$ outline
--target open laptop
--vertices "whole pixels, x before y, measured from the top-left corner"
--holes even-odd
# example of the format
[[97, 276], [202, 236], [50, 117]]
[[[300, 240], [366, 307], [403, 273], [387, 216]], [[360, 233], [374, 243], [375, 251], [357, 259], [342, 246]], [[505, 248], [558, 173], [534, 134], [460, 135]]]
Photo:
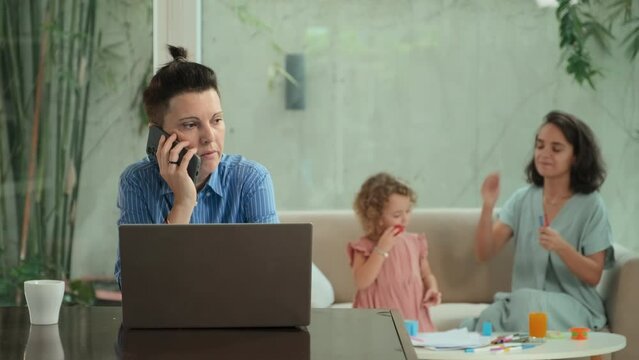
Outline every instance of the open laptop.
[[119, 241], [122, 271], [122, 299], [123, 325], [127, 328], [217, 328], [307, 326], [310, 322], [312, 224], [192, 224], [188, 225], [140, 224], [119, 226]]

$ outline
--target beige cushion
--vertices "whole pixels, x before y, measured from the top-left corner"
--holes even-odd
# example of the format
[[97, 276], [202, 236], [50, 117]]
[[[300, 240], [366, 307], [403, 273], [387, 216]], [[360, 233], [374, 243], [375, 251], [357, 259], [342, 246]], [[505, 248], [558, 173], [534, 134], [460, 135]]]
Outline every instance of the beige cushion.
[[452, 329], [459, 328], [461, 323], [465, 319], [478, 317], [479, 315], [490, 304], [484, 303], [479, 304], [463, 303], [445, 303], [430, 308], [430, 312], [431, 318], [438, 331], [444, 331]]
[[429, 260], [432, 271], [438, 280], [444, 303], [491, 303], [496, 292], [510, 290], [513, 259], [513, 246], [510, 242], [503, 251], [489, 262], [480, 263], [476, 260], [474, 250], [474, 235], [480, 212], [476, 209], [433, 209], [414, 211], [410, 227], [412, 231], [426, 233], [429, 245]]
[[313, 226], [313, 261], [330, 281], [334, 290], [335, 302], [351, 302], [354, 292], [354, 285], [346, 252], [346, 244], [361, 235], [360, 227], [352, 211], [340, 210], [330, 210], [326, 211], [285, 211], [278, 214], [281, 222], [287, 223], [311, 222]]
[[[412, 219], [408, 231], [426, 233], [429, 245], [429, 259], [433, 273], [438, 279], [444, 302], [456, 302], [487, 303], [492, 301], [495, 291], [509, 291], [512, 265], [512, 244], [489, 263], [479, 264], [475, 259], [473, 249], [473, 234], [480, 212], [476, 209], [415, 209], [412, 214]], [[353, 210], [322, 210], [318, 211], [285, 211], [279, 213], [281, 222], [311, 222], [313, 226], [313, 261], [329, 279], [333, 286], [336, 302], [351, 302], [355, 288], [346, 251], [347, 242], [360, 238], [363, 232]]]
[[[445, 303], [430, 308], [430, 316], [438, 331], [443, 331], [458, 328], [463, 320], [467, 318], [474, 318], [479, 316], [479, 314], [490, 304], [450, 303]], [[348, 302], [349, 303], [334, 303], [331, 308], [345, 309], [346, 308], [352, 308], [352, 303]]]

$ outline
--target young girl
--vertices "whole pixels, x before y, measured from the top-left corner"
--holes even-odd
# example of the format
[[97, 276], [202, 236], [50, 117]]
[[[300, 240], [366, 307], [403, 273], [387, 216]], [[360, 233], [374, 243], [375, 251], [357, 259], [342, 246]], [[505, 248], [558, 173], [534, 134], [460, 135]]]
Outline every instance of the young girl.
[[353, 308], [386, 308], [399, 309], [404, 319], [418, 320], [420, 332], [434, 331], [435, 328], [430, 318], [428, 307], [441, 303], [441, 294], [438, 289], [437, 282], [430, 269], [427, 259], [428, 248], [425, 236], [404, 231], [410, 220], [411, 209], [416, 200], [415, 192], [406, 185], [394, 177], [386, 173], [378, 173], [365, 181], [355, 199], [354, 208], [364, 228], [365, 235], [359, 239], [348, 244], [347, 249], [357, 289], [353, 304]]

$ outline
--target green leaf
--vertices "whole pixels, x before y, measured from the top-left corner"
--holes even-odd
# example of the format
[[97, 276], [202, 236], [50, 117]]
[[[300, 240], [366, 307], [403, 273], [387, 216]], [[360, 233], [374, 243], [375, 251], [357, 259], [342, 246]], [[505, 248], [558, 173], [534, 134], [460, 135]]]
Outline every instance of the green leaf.
[[632, 17], [632, 0], [616, 0], [608, 5], [608, 8], [611, 12], [608, 17], [608, 20], [612, 22], [616, 19], [623, 13], [623, 21], [629, 21]]
[[610, 54], [610, 47], [608, 43], [608, 39], [614, 39], [613, 34], [605, 27], [600, 23], [594, 19], [584, 23], [584, 38], [586, 39], [592, 36], [597, 44], [602, 50], [608, 54]]
[[622, 41], [622, 44], [627, 45], [626, 54], [631, 61], [634, 60], [639, 52], [639, 18], [634, 18], [630, 23], [637, 22], [638, 24], [626, 35]]
[[92, 282], [88, 281], [74, 280], [69, 283], [69, 290], [65, 300], [67, 303], [84, 305], [86, 306], [90, 306], [94, 305], [96, 298], [95, 294], [95, 290]]

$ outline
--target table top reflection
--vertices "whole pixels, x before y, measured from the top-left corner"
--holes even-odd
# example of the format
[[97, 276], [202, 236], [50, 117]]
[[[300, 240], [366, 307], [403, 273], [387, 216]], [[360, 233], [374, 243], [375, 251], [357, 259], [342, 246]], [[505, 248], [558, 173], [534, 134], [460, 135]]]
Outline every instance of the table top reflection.
[[2, 359], [147, 359], [204, 359], [219, 358], [248, 359], [306, 359], [311, 360], [340, 358], [357, 359], [417, 359], [403, 327], [401, 317], [395, 312], [379, 310], [343, 309], [312, 309], [311, 324], [305, 328], [197, 329], [160, 329], [156, 330], [126, 329], [121, 326], [121, 307], [62, 307], [59, 323], [55, 325], [30, 325], [27, 307], [12, 307], [0, 308], [0, 352]]

